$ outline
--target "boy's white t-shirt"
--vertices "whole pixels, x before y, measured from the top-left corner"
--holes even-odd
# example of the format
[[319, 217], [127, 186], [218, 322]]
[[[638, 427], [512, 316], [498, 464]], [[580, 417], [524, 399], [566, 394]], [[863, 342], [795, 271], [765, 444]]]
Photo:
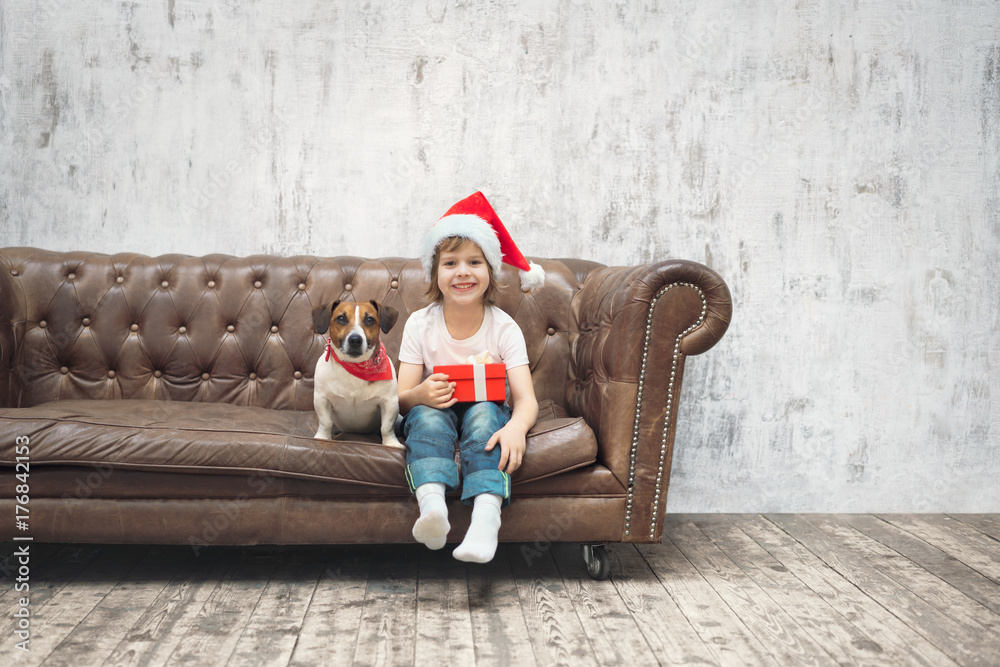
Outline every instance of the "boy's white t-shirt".
[[435, 365], [467, 364], [468, 358], [488, 350], [496, 363], [504, 363], [508, 369], [529, 364], [524, 336], [519, 326], [507, 313], [495, 306], [486, 306], [483, 322], [477, 333], [465, 340], [456, 340], [450, 335], [445, 324], [442, 304], [436, 303], [411, 314], [405, 325], [398, 358], [400, 362], [423, 365], [423, 379], [430, 375]]

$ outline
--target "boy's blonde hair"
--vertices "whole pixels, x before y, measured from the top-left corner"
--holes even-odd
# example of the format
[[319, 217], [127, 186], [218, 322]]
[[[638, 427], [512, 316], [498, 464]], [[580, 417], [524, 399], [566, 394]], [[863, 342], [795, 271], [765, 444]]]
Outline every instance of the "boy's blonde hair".
[[[443, 301], [443, 294], [438, 285], [438, 274], [441, 252], [454, 252], [467, 242], [482, 250], [474, 241], [460, 236], [451, 236], [442, 240], [434, 251], [432, 264], [431, 277], [425, 295], [432, 303], [439, 303]], [[503, 288], [494, 272], [493, 267], [487, 262], [489, 269], [490, 281], [483, 298], [484, 304], [489, 305], [495, 305], [498, 294]]]

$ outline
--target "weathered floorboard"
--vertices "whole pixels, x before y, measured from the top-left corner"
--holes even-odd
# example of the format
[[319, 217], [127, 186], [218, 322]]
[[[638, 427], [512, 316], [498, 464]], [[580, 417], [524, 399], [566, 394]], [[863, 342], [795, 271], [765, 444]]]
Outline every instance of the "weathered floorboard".
[[953, 519], [969, 525], [975, 528], [986, 535], [1000, 542], [1000, 515], [970, 514], [949, 514], [948, 516]]
[[[584, 633], [589, 639], [595, 660], [602, 665], [639, 665], [646, 656], [650, 655], [651, 649], [639, 626], [639, 615], [633, 614], [624, 602], [617, 585], [628, 574], [618, 570], [614, 579], [595, 582], [587, 573], [580, 546], [576, 544], [551, 544], [553, 557]], [[608, 545], [608, 552], [613, 561], [617, 551], [623, 550], [635, 554], [634, 548], [626, 547], [619, 549], [619, 545]], [[644, 574], [646, 583], [655, 583], [655, 575], [647, 567]]]
[[747, 627], [779, 663], [802, 665], [834, 665], [834, 659], [818, 644], [744, 572], [687, 517], [673, 517], [669, 523], [672, 541], [709, 583], [730, 608], [736, 612]]
[[266, 554], [247, 548], [237, 552], [236, 561], [214, 588], [196, 614], [191, 625], [168, 659], [168, 663], [224, 664], [233, 653], [243, 632], [259, 601], [269, 579], [278, 563]]
[[833, 535], [828, 523], [823, 528], [815, 525], [823, 520], [810, 515], [809, 519], [798, 516], [768, 516], [820, 557], [840, 574], [863, 590], [885, 608], [907, 623], [928, 640], [961, 664], [988, 666], [1000, 664], [987, 644], [974, 649], [966, 644], [953, 642], [953, 637], [967, 634], [961, 625], [918, 595], [871, 563], [879, 557], [860, 542], [861, 535], [855, 532], [856, 537], [841, 531]]
[[[34, 611], [39, 610], [47, 600], [55, 595], [81, 571], [103, 553], [99, 546], [44, 544], [38, 543], [29, 548], [28, 582], [30, 597]], [[18, 606], [18, 599], [24, 595], [15, 589], [19, 564], [16, 560], [10, 560], [8, 567], [11, 574], [4, 582], [3, 594], [0, 598], [0, 612], [3, 618], [9, 618]]]
[[472, 625], [465, 565], [450, 555], [450, 547], [439, 551], [419, 550], [419, 561], [417, 599], [417, 617], [414, 664], [421, 665], [438, 663], [445, 654], [454, 664], [469, 665], [475, 664]]
[[530, 641], [538, 665], [564, 664], [583, 665], [597, 664], [590, 642], [578, 618], [563, 581], [552, 558], [551, 549], [546, 550], [529, 562], [511, 545], [501, 545], [506, 558], [510, 561]]
[[634, 619], [651, 651], [662, 664], [671, 665], [701, 664], [716, 665], [720, 664], [712, 648], [707, 644], [657, 577], [657, 573], [634, 547], [613, 545], [609, 552], [611, 560], [612, 581], [626, 608]]
[[[3, 543], [0, 553], [0, 611], [11, 603], [13, 609], [17, 604], [17, 599], [22, 596], [15, 588], [16, 580], [20, 576], [21, 556], [18, 552], [20, 547], [28, 545], [28, 564], [30, 577], [30, 570], [40, 568], [47, 573], [52, 571], [51, 563], [63, 562], [67, 560], [77, 561], [86, 548], [73, 545], [46, 544], [42, 543], [35, 544], [25, 541]], [[51, 583], [57, 580], [46, 576], [47, 581]]]
[[78, 665], [82, 654], [97, 664], [110, 656], [133, 625], [137, 622], [172, 579], [180, 567], [175, 550], [149, 550], [143, 559], [123, 577], [47, 656], [45, 665]]
[[[994, 579], [1000, 515], [667, 515], [662, 545], [608, 544], [612, 578], [595, 582], [586, 574], [579, 545], [555, 543], [503, 544], [488, 565], [462, 564], [451, 557], [454, 544], [434, 553], [418, 545], [190, 548], [178, 546], [31, 544], [30, 652], [15, 649], [20, 594], [11, 575], [3, 581], [0, 664], [152, 666], [172, 664], [285, 665], [343, 664], [612, 665], [755, 665], [796, 664], [956, 666], [1000, 664], [1000, 583]], [[11, 543], [0, 545], [0, 555], [14, 551]]]
[[739, 518], [738, 527], [749, 536], [840, 614], [871, 639], [870, 643], [863, 641], [852, 645], [861, 657], [869, 653], [884, 654], [892, 664], [918, 664], [927, 667], [957, 664], [943, 652], [891, 612], [874, 600], [866, 592], [828, 566], [822, 558], [772, 522], [757, 516]]
[[669, 517], [664, 526], [664, 542], [660, 545], [639, 545], [638, 550], [656, 573], [661, 583], [702, 639], [713, 650], [719, 665], [766, 665], [772, 662], [767, 650], [749, 630], [743, 620], [725, 602], [705, 578], [677, 547], [671, 536], [674, 527]]
[[995, 614], [1000, 614], [1000, 585], [953, 557], [908, 532], [870, 515], [853, 515], [845, 519], [851, 526], [868, 536], [877, 540], [944, 581], [962, 593], [990, 610]]
[[787, 566], [778, 560], [739, 528], [739, 521], [734, 523], [730, 516], [710, 516], [691, 517], [695, 525], [704, 533], [744, 572], [815, 641], [840, 665], [896, 665], [870, 637], [862, 632], [824, 598], [811, 589]]
[[[32, 622], [33, 639], [31, 659], [25, 664], [40, 664], [41, 659], [51, 654], [56, 648], [100, 603], [148, 552], [148, 547], [133, 546], [120, 549], [116, 558], [110, 559], [99, 556], [89, 561], [86, 566], [39, 607], [35, 607]], [[116, 610], [106, 610], [114, 614]]]
[[173, 555], [181, 570], [160, 592], [126, 633], [104, 664], [117, 667], [164, 665], [180, 642], [187, 636], [209, 596], [234, 562], [233, 549], [206, 549], [197, 554], [183, 547], [179, 554], [174, 548], [164, 548], [164, 552]]
[[361, 614], [353, 665], [412, 665], [414, 660], [417, 602], [416, 598], [417, 580], [417, 547], [412, 545], [394, 547], [391, 552], [373, 558]]
[[941, 515], [879, 515], [880, 518], [908, 531], [951, 555], [995, 582], [1000, 583], [1000, 541], [963, 522]]
[[288, 665], [293, 653], [305, 615], [323, 568], [321, 562], [309, 557], [308, 550], [278, 564], [266, 585], [254, 610], [237, 642], [235, 650], [230, 658], [230, 663], [245, 664]]
[[466, 571], [470, 614], [472, 625], [472, 639], [478, 664], [493, 665], [523, 665], [527, 667], [537, 664], [531, 644], [524, 614], [511, 568], [510, 560], [522, 557], [516, 548], [500, 545], [496, 556], [491, 562], [480, 567], [468, 567]]
[[302, 667], [326, 663], [337, 665], [353, 664], [371, 565], [370, 548], [325, 550], [319, 554], [319, 563], [323, 569], [306, 611], [298, 638], [289, 664]]
[[[847, 544], [878, 571], [936, 609], [944, 617], [957, 623], [968, 632], [975, 634], [996, 632], [997, 615], [945, 582], [939, 577], [907, 559], [879, 542], [860, 533], [847, 524], [844, 517], [819, 517], [813, 520], [813, 524]], [[1000, 664], [1000, 654], [996, 646], [984, 645], [977, 651], [983, 658], [991, 660], [995, 664]]]

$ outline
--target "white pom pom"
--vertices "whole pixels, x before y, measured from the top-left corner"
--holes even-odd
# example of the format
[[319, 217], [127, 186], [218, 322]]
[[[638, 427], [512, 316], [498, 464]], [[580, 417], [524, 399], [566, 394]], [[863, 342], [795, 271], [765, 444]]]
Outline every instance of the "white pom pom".
[[545, 280], [545, 274], [544, 270], [540, 265], [529, 262], [529, 271], [521, 271], [520, 276], [521, 285], [523, 289], [533, 290], [543, 287]]

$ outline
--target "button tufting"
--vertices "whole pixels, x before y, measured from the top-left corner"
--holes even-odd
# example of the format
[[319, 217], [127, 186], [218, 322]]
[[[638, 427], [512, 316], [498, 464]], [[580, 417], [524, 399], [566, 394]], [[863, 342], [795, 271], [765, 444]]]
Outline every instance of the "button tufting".
[[278, 333], [279, 330], [277, 325], [272, 325], [270, 329], [271, 333]]
[[38, 324], [39, 328], [45, 329], [48, 325], [46, 321], [45, 320], [41, 320]]
[[187, 327], [185, 326], [180, 326], [178, 330], [178, 333], [183, 335], [187, 333]]
[[162, 377], [162, 371], [159, 370], [155, 370], [153, 373], [154, 377], [158, 378]]
[[207, 381], [211, 378], [210, 377], [209, 373], [206, 372], [201, 375], [202, 380]]
[[60, 368], [60, 373], [64, 375], [68, 374], [69, 370], [68, 367], [63, 366], [63, 367]]
[[306, 289], [306, 287], [305, 283], [299, 283], [298, 285], [298, 289], [301, 291]]
[[161, 288], [163, 288], [165, 289], [169, 287], [169, 282], [166, 280], [165, 280], [160, 283]]
[[19, 275], [19, 271], [16, 269], [14, 269], [10, 271], [11, 275], [16, 277], [17, 276]]
[[349, 283], [345, 285], [345, 291], [352, 291], [353, 287], [353, 285]]
[[67, 279], [70, 280], [75, 280], [76, 276], [76, 274], [71, 272], [67, 275]]
[[235, 326], [231, 324], [227, 326], [227, 331], [231, 333], [235, 331]]
[[302, 379], [303, 375], [300, 371], [295, 371], [293, 374], [294, 379], [298, 380]]
[[213, 280], [209, 280], [207, 284], [207, 287], [210, 288], [215, 288], [216, 284], [217, 283]]
[[114, 379], [116, 376], [116, 372], [113, 370], [109, 370], [106, 376], [110, 379]]
[[252, 380], [256, 380], [257, 378], [257, 374], [253, 372], [252, 371], [249, 375], [249, 379]]
[[556, 332], [556, 330], [554, 328], [550, 327], [547, 330], [547, 334], [550, 336], [554, 335]]
[[82, 323], [83, 327], [89, 327], [91, 323], [91, 319], [89, 318], [83, 318]]
[[262, 282], [258, 280], [254, 282], [254, 287], [258, 289], [260, 289], [262, 286]]
[[398, 288], [399, 282], [398, 284], [398, 280], [393, 279], [390, 284], [391, 288]]
[[130, 328], [131, 331], [133, 332], [137, 332], [139, 328], [138, 324], [132, 324]]
[[121, 284], [125, 281], [124, 280], [123, 276], [120, 276], [120, 275], [116, 277], [116, 282], [117, 284]]

